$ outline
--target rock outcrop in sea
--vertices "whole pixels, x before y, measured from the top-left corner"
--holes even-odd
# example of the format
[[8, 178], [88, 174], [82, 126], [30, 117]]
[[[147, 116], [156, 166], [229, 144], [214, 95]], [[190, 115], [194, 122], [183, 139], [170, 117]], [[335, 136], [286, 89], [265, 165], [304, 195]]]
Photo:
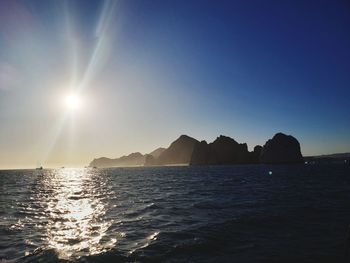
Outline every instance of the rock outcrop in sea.
[[206, 141], [199, 141], [186, 135], [182, 135], [177, 139], [167, 148], [159, 148], [148, 154], [135, 153], [115, 159], [111, 159], [104, 157], [93, 160], [89, 166], [104, 167], [127, 166], [139, 166], [143, 165], [147, 166], [158, 165], [178, 165], [182, 164], [189, 165], [219, 165], [242, 164], [251, 164], [264, 163], [268, 164], [287, 163], [303, 163], [303, 158], [300, 149], [300, 143], [292, 136], [281, 133], [277, 133], [273, 138], [267, 141], [263, 147], [259, 145], [255, 146], [253, 151], [249, 152], [248, 147], [246, 143], [240, 143], [229, 137], [221, 135], [214, 141], [208, 144]]
[[250, 153], [251, 158], [251, 162], [254, 163], [258, 163], [260, 162], [260, 158], [261, 152], [263, 147], [259, 145], [256, 145], [254, 148], [253, 152]]
[[207, 144], [206, 140], [196, 144], [193, 151], [190, 164], [193, 165], [210, 165], [231, 164], [250, 163], [250, 158], [247, 144], [245, 143], [240, 144], [233, 139], [226, 136], [221, 135], [220, 135], [214, 142]]
[[185, 164], [189, 164], [191, 159], [194, 147], [198, 142], [197, 140], [193, 138], [186, 135], [181, 135], [178, 139], [173, 142], [169, 147], [159, 154], [158, 158], [151, 156], [146, 156], [145, 166], [152, 165], [164, 165]]
[[160, 147], [150, 153], [147, 155], [153, 156], [151, 157], [157, 158], [167, 149], [165, 148]]
[[147, 166], [151, 166], [156, 165], [156, 161], [161, 154], [166, 150], [166, 148], [162, 148], [160, 147], [150, 153], [145, 155], [145, 160], [144, 165]]
[[273, 138], [268, 140], [263, 147], [261, 151], [260, 158], [260, 163], [269, 164], [275, 164], [302, 163], [303, 159], [300, 148], [300, 145], [297, 139], [290, 135], [286, 135], [282, 133], [276, 133]]
[[144, 155], [138, 152], [130, 154], [130, 155], [119, 157], [121, 158], [113, 158], [115, 159], [103, 157], [95, 159], [88, 165], [91, 167], [113, 167], [134, 166], [143, 166], [149, 157], [150, 158], [158, 158], [160, 154], [166, 150], [165, 148], [157, 148], [157, 149], [148, 154]]
[[129, 155], [114, 159], [103, 157], [95, 159], [88, 165], [91, 167], [108, 167], [129, 166], [140, 166], [144, 164], [145, 160], [145, 156], [138, 152], [134, 153], [132, 153]]

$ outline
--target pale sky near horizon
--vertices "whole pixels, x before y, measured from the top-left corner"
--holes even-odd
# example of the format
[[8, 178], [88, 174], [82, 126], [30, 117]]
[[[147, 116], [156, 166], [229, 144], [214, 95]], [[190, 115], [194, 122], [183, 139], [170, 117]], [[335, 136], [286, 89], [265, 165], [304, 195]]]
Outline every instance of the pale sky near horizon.
[[[262, 145], [277, 132], [291, 134], [300, 141], [303, 155], [315, 155], [350, 151], [350, 73], [350, 5], [345, 1], [240, 1], [124, 1], [58, 1], [10, 0], [0, 2], [0, 168], [33, 168], [40, 163], [46, 167], [85, 166], [94, 158], [104, 156], [114, 158], [134, 152], [148, 153], [159, 147], [166, 147], [182, 134], [210, 142], [221, 134], [229, 136], [241, 143], [246, 142], [251, 150], [257, 144]], [[73, 110], [65, 100], [71, 94], [78, 96], [79, 102]]]

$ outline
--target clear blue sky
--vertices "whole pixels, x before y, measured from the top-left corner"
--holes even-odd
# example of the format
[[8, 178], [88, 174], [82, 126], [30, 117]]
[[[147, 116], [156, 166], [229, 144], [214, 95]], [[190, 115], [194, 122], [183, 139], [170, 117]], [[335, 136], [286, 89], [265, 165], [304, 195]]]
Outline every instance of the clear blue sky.
[[[0, 2], [0, 168], [30, 167], [39, 162], [49, 166], [69, 165], [76, 166], [87, 164], [92, 158], [102, 156], [115, 157], [137, 151], [147, 153], [160, 146], [166, 146], [181, 134], [187, 134], [196, 138], [211, 141], [221, 134], [230, 136], [240, 142], [247, 142], [251, 150], [256, 144], [262, 144], [279, 131], [293, 135], [300, 141], [304, 155], [350, 151], [350, 3], [346, 1], [155, 1], [128, 0], [120, 1], [11, 1]], [[80, 109], [68, 109], [63, 100], [73, 92], [81, 101]]]

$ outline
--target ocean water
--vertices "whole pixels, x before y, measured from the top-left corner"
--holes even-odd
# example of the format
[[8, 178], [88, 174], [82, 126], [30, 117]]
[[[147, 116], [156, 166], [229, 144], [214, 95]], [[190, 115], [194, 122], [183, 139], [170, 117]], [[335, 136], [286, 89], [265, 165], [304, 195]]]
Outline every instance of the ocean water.
[[279, 166], [250, 165], [244, 166], [167, 167], [137, 168], [26, 170], [0, 171], [0, 262], [222, 262], [347, 262], [346, 255], [349, 251], [348, 231], [350, 223], [350, 165], [301, 165]]

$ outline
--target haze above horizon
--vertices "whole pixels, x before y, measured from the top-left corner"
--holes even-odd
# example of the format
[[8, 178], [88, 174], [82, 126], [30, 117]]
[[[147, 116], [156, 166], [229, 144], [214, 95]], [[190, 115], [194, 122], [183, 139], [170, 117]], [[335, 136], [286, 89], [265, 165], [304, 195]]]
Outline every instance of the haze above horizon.
[[114, 1], [30, 1], [9, 0], [0, 2], [0, 168], [15, 168], [34, 167], [38, 162], [48, 166], [83, 166], [97, 156], [117, 157], [134, 152], [148, 153], [159, 147], [166, 147], [183, 133], [200, 140], [212, 141], [220, 134], [229, 136], [240, 142], [247, 142], [250, 150], [257, 144], [262, 145], [278, 131], [295, 136], [300, 142], [303, 155], [317, 155], [350, 151], [350, 73], [350, 5], [345, 1], [218, 1]]

